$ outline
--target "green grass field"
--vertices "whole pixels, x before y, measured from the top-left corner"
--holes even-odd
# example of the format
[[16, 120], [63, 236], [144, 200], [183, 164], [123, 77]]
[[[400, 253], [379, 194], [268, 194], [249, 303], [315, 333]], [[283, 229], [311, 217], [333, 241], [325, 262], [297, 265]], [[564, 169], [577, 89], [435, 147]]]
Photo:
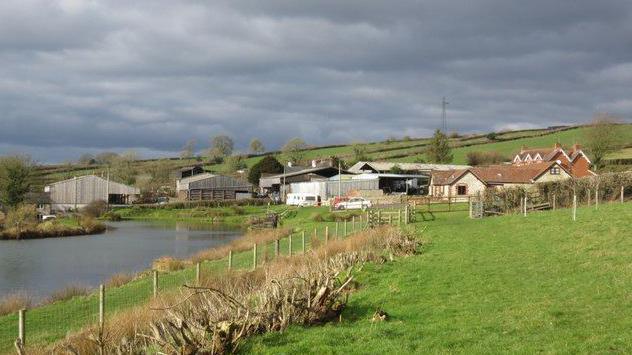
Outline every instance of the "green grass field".
[[[578, 222], [572, 222], [569, 209], [535, 213], [525, 217], [519, 215], [473, 220], [467, 218], [466, 213], [439, 214], [436, 221], [413, 225], [426, 243], [421, 255], [401, 259], [383, 265], [366, 265], [357, 277], [361, 287], [351, 297], [341, 321], [307, 328], [293, 327], [283, 333], [271, 333], [257, 337], [246, 343], [243, 352], [278, 354], [283, 353], [621, 353], [632, 353], [632, 232], [629, 225], [632, 220], [632, 204], [601, 205], [598, 210], [586, 207], [578, 209]], [[389, 321], [372, 323], [372, 315], [379, 307], [389, 314]]]

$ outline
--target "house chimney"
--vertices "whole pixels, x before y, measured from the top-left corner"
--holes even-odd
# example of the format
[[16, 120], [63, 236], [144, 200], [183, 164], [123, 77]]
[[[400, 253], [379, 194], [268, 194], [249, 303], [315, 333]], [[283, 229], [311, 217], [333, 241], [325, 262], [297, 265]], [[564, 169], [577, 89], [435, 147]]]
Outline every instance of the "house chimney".
[[288, 167], [292, 167], [292, 162], [290, 161], [287, 162]]
[[527, 146], [526, 145], [522, 145], [520, 152], [521, 154], [524, 153], [525, 150], [527, 150]]
[[560, 143], [558, 142], [556, 142], [554, 148], [557, 149], [561, 149], [562, 147]]
[[315, 168], [317, 164], [316, 160], [312, 160], [311, 164], [313, 168]]
[[576, 143], [572, 146], [573, 151], [575, 152], [581, 149], [581, 145]]

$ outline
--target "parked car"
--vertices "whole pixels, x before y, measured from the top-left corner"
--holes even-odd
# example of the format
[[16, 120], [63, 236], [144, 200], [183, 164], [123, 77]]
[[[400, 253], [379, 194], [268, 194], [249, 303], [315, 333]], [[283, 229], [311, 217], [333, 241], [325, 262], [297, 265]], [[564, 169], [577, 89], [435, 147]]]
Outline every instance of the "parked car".
[[347, 200], [338, 202], [334, 205], [335, 209], [339, 210], [350, 209], [359, 209], [364, 210], [373, 206], [370, 200], [365, 199], [361, 197], [353, 197]]

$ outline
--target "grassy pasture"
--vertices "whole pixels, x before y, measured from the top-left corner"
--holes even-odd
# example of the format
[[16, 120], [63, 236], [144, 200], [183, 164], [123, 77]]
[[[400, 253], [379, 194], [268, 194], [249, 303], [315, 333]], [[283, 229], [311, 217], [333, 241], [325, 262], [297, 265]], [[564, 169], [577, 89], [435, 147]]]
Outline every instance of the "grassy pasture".
[[[360, 289], [353, 294], [340, 322], [309, 328], [293, 327], [284, 333], [270, 333], [253, 339], [247, 343], [244, 352], [269, 353], [584, 353], [632, 353], [632, 299], [630, 291], [632, 284], [632, 232], [629, 227], [632, 216], [632, 204], [601, 205], [598, 210], [584, 206], [578, 210], [578, 222], [572, 223], [569, 209], [534, 213], [525, 218], [519, 215], [473, 220], [466, 218], [467, 212], [437, 214], [437, 221], [413, 225], [426, 242], [423, 254], [380, 265], [366, 265], [359, 275]], [[379, 307], [388, 312], [390, 319], [384, 322], [371, 322], [372, 315]]]

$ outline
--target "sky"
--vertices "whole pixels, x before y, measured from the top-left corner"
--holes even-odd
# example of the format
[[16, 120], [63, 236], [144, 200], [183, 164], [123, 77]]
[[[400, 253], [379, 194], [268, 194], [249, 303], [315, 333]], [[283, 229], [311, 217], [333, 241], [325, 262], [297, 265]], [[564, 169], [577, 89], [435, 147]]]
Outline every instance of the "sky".
[[369, 0], [225, 0], [201, 1], [142, 0], [4, 0], [0, 2], [0, 154], [26, 153], [39, 162], [57, 162], [76, 159], [83, 153], [133, 150], [145, 157], [176, 156], [188, 139], [197, 139], [197, 150], [207, 149], [211, 137], [221, 134], [232, 136], [238, 151], [246, 151], [251, 138], [259, 138], [268, 149], [277, 149], [292, 137], [301, 137], [310, 145], [382, 140], [388, 137], [427, 136], [441, 126], [441, 99], [447, 97], [448, 130], [462, 133], [586, 123], [598, 112], [608, 112], [627, 122], [632, 115], [632, 2], [609, 0], [530, 1], [478, 0], [379, 1]]

